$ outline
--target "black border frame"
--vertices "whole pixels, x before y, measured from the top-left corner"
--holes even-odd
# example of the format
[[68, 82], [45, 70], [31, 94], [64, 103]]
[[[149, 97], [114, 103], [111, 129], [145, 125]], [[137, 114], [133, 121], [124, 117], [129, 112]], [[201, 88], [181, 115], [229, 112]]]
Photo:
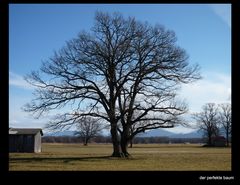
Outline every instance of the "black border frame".
[[[34, 178], [38, 178], [41, 182], [45, 181], [50, 182], [55, 184], [65, 179], [69, 182], [74, 182], [81, 183], [86, 181], [90, 183], [93, 181], [99, 183], [101, 182], [114, 184], [115, 183], [152, 183], [162, 184], [166, 181], [168, 185], [173, 182], [181, 183], [189, 182], [192, 184], [235, 184], [236, 182], [240, 183], [240, 164], [239, 160], [240, 156], [238, 132], [239, 117], [236, 115], [238, 109], [239, 103], [236, 96], [240, 94], [240, 89], [236, 85], [240, 78], [239, 71], [240, 68], [238, 51], [239, 41], [237, 34], [240, 33], [239, 26], [236, 25], [239, 18], [240, 3], [236, 0], [235, 2], [233, 1], [221, 0], [216, 2], [203, 0], [204, 1], [186, 2], [187, 1], [180, 2], [173, 0], [159, 2], [151, 1], [146, 3], [165, 3], [169, 4], [174, 3], [187, 3], [191, 4], [195, 3], [199, 4], [224, 3], [232, 4], [232, 94], [231, 98], [232, 104], [233, 123], [232, 130], [232, 171], [132, 171], [101, 171], [97, 172], [77, 171], [72, 172], [70, 171], [59, 171], [61, 172], [53, 171], [48, 172], [40, 171], [9, 171], [8, 156], [8, 124], [9, 115], [8, 111], [9, 105], [8, 106], [9, 90], [9, 78], [8, 74], [9, 70], [8, 42], [9, 24], [9, 4], [41, 3], [61, 3], [65, 4], [76, 3], [121, 3], [125, 4], [130, 2], [120, 1], [121, 0], [107, 1], [102, 2], [94, 0], [93, 1], [83, 0], [82, 2], [78, 2], [71, 0], [65, 2], [61, 1], [56, 2], [51, 0], [49, 1], [44, 0], [40, 2], [39, 1], [23, 0], [20, 1], [16, 0], [11, 0], [7, 1], [3, 0], [0, 3], [0, 16], [1, 30], [0, 28], [1, 35], [0, 39], [1, 43], [1, 56], [0, 69], [1, 91], [2, 97], [1, 102], [1, 115], [4, 119], [0, 125], [1, 135], [0, 146], [1, 144], [0, 161], [1, 159], [0, 167], [1, 171], [0, 175], [3, 175], [7, 180], [19, 182], [21, 181], [26, 182], [29, 177]], [[216, 176], [233, 176], [234, 180], [225, 181], [223, 180], [200, 180], [201, 176], [205, 177]], [[132, 2], [137, 4], [147, 2]]]

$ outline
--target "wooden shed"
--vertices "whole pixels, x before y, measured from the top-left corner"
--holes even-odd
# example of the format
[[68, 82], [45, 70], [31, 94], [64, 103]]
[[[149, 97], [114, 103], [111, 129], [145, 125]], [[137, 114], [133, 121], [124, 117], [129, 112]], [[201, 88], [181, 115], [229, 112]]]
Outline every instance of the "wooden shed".
[[42, 129], [38, 128], [10, 128], [9, 131], [9, 152], [33, 152], [37, 153], [41, 152], [41, 137], [43, 134]]

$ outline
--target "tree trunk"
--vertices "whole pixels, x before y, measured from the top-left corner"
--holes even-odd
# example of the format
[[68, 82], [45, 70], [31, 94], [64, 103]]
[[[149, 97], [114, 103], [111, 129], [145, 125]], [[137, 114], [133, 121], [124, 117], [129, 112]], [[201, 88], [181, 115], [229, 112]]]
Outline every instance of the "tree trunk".
[[121, 148], [123, 156], [124, 157], [128, 157], [130, 155], [127, 150], [128, 148], [128, 142], [126, 138], [121, 138]]
[[124, 156], [124, 157], [128, 157], [130, 155], [127, 150], [128, 149], [128, 145], [131, 140], [129, 136], [129, 126], [128, 128], [127, 126], [123, 128], [123, 131], [121, 135], [121, 149]]
[[113, 150], [112, 157], [123, 157], [122, 151], [121, 150], [120, 143], [119, 139], [116, 125], [112, 125], [111, 128], [111, 134], [113, 146]]
[[227, 129], [226, 138], [226, 142], [228, 148], [229, 145], [229, 136], [228, 131]]
[[85, 137], [84, 140], [84, 146], [87, 146], [88, 144], [88, 142], [90, 138]]
[[116, 126], [112, 126], [111, 129], [111, 133], [113, 146], [113, 150], [112, 157], [119, 157], [124, 158], [129, 156], [130, 155], [127, 150], [129, 141], [125, 130], [121, 135], [121, 140], [118, 134], [117, 128]]
[[133, 140], [130, 140], [130, 146], [128, 147], [132, 148], [133, 146]]
[[208, 135], [208, 145], [211, 146], [212, 146], [212, 134], [210, 132]]

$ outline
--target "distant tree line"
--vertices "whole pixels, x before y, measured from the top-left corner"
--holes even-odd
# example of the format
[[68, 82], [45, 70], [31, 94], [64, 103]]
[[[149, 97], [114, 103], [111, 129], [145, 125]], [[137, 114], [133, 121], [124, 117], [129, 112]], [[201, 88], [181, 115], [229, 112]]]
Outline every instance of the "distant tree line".
[[[206, 143], [206, 146], [215, 146], [218, 142], [226, 143], [222, 145], [230, 146], [231, 140], [232, 119], [231, 116], [231, 104], [221, 104], [217, 105], [213, 103], [206, 103], [202, 108], [202, 112], [196, 113], [193, 114], [193, 118], [197, 121], [195, 127], [203, 131], [203, 138], [180, 138], [158, 137], [134, 137], [128, 145], [130, 148], [133, 144], [162, 143]], [[88, 142], [101, 143], [112, 143], [112, 138], [109, 136], [105, 136], [101, 135], [101, 131], [106, 127], [97, 120], [89, 117], [85, 117], [80, 121], [78, 122], [76, 136], [63, 136], [59, 137], [49, 136], [43, 137], [42, 141], [46, 143], [82, 143], [86, 146]], [[132, 131], [136, 128], [132, 127]]]
[[[173, 143], [205, 143], [206, 141], [206, 139], [202, 138], [178, 138], [160, 137], [137, 137], [132, 141], [134, 145], [135, 144], [142, 144], [161, 143], [168, 143], [166, 144]], [[42, 138], [42, 142], [45, 143], [83, 143], [83, 138], [74, 136], [46, 136]], [[111, 143], [111, 137], [109, 136], [96, 136], [89, 141], [89, 143]]]
[[42, 138], [42, 142], [45, 143], [82, 143], [83, 139], [82, 141], [82, 138], [71, 136], [45, 136], [43, 137]]
[[205, 141], [205, 139], [201, 138], [177, 138], [161, 137], [147, 137], [145, 138], [141, 137], [137, 137], [133, 140], [133, 144], [139, 144], [156, 143], [169, 143], [167, 144], [172, 143], [204, 143]]

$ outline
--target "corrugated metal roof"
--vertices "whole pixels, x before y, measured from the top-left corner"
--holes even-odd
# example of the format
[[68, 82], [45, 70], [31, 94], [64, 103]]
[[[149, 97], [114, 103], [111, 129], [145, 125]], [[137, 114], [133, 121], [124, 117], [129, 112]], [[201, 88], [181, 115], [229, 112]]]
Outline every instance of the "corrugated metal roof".
[[32, 134], [34, 135], [38, 133], [39, 131], [42, 136], [43, 134], [42, 129], [40, 128], [10, 128], [9, 130], [9, 134], [13, 135], [13, 134], [17, 135], [24, 134]]

